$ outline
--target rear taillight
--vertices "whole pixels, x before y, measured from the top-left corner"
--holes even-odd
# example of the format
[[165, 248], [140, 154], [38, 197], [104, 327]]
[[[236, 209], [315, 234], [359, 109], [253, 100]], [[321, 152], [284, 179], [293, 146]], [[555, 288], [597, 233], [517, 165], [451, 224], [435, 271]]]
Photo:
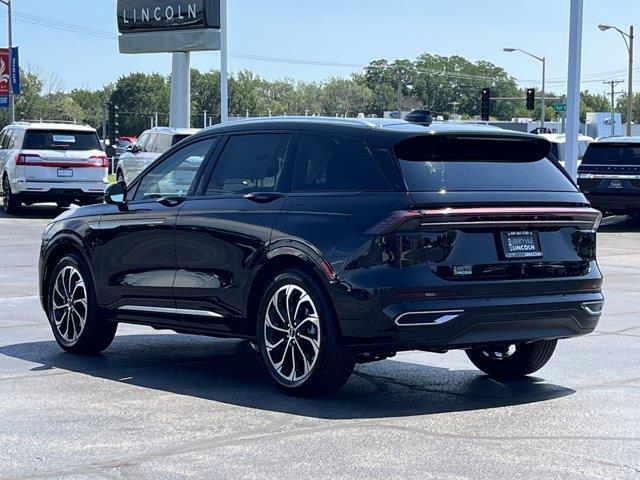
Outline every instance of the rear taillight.
[[16, 165], [22, 165], [35, 164], [39, 163], [43, 160], [42, 159], [39, 155], [33, 154], [18, 154], [16, 157]]
[[107, 156], [105, 155], [95, 155], [88, 158], [87, 163], [91, 164], [93, 166], [107, 168], [109, 167], [109, 160]]
[[602, 213], [592, 208], [570, 207], [483, 207], [478, 208], [452, 208], [396, 211], [392, 212], [381, 221], [365, 233], [375, 235], [382, 235], [399, 230], [417, 230], [421, 227], [436, 229], [511, 227], [526, 227], [530, 226], [553, 227], [574, 226], [582, 229], [595, 230], [599, 227], [602, 217]]

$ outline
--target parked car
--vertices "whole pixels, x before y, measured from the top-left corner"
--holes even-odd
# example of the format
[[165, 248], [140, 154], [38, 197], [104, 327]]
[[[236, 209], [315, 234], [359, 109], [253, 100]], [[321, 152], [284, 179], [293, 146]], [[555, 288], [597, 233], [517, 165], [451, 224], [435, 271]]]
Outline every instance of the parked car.
[[54, 202], [61, 207], [67, 207], [72, 203], [83, 205], [102, 202], [108, 182], [107, 176], [108, 160], [102, 149], [96, 130], [88, 126], [60, 123], [40, 123], [16, 122], [4, 128], [0, 134], [0, 172], [2, 176], [3, 208], [6, 213], [13, 214], [18, 212], [23, 204]]
[[614, 214], [628, 214], [635, 215], [640, 213], [640, 137], [625, 137], [619, 136], [602, 138], [590, 144], [578, 170], [578, 183], [581, 189], [594, 207], [604, 212]]
[[425, 127], [398, 120], [275, 118], [240, 121], [208, 128], [172, 148], [130, 184], [117, 183], [109, 187], [105, 204], [66, 212], [45, 229], [40, 257], [40, 296], [57, 341], [65, 351], [95, 354], [109, 347], [119, 322], [140, 324], [187, 333], [247, 339], [255, 343], [269, 375], [282, 390], [305, 396], [335, 391], [347, 381], [356, 363], [385, 359], [402, 350], [445, 351], [462, 348], [478, 368], [495, 378], [515, 378], [535, 372], [550, 359], [558, 340], [593, 332], [603, 307], [602, 277], [595, 258], [596, 231], [601, 217], [558, 165], [548, 160], [550, 142], [537, 136], [485, 127], [443, 124]]
[[409, 122], [414, 123], [421, 125], [428, 126], [433, 122], [433, 118], [430, 110], [426, 109], [415, 109], [405, 116], [405, 120]]
[[174, 145], [193, 134], [199, 131], [198, 129], [176, 128], [166, 127], [155, 127], [142, 133], [142, 134], [133, 145], [129, 146], [125, 152], [120, 155], [116, 169], [116, 177], [118, 181], [123, 181], [128, 184], [156, 159], [168, 150]]
[[[566, 164], [565, 159], [565, 154], [566, 134], [538, 134], [551, 142], [550, 158], [555, 158], [564, 168]], [[594, 141], [594, 138], [580, 134], [578, 136], [578, 166], [579, 166], [589, 144]]]
[[137, 137], [133, 136], [124, 136], [116, 138], [115, 153], [118, 158], [127, 151], [127, 149], [133, 145], [137, 142]]

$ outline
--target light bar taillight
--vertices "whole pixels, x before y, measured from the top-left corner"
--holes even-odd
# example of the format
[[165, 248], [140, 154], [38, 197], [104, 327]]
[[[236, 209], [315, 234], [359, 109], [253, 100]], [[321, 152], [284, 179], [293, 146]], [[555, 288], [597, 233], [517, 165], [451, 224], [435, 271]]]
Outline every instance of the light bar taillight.
[[40, 155], [29, 153], [25, 154], [18, 154], [16, 157], [16, 165], [49, 167], [66, 168], [109, 168], [109, 158], [105, 155], [93, 155], [85, 160], [81, 159], [57, 160], [45, 160]]
[[420, 224], [423, 228], [478, 228], [530, 226], [551, 227], [575, 226], [580, 228], [597, 230], [603, 217], [600, 211], [591, 208], [577, 207], [479, 207], [477, 208], [452, 208], [417, 210], [394, 211], [366, 232], [367, 234], [378, 235], [390, 233], [407, 224], [413, 226], [412, 220], [419, 219], [421, 223], [415, 226], [416, 231]]
[[109, 167], [109, 160], [107, 156], [105, 155], [96, 155], [89, 157], [89, 159], [85, 163], [91, 165], [89, 166], [94, 166], [98, 167], [107, 168]]
[[35, 154], [18, 154], [16, 157], [16, 165], [25, 165], [41, 163], [42, 159], [39, 155]]

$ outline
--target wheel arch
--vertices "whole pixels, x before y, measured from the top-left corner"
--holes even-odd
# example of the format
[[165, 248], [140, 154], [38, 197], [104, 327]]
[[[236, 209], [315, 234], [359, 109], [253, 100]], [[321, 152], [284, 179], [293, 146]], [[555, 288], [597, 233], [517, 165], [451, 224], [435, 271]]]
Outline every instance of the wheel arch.
[[306, 252], [294, 247], [281, 247], [271, 251], [266, 255], [266, 259], [257, 271], [246, 294], [245, 304], [246, 308], [248, 333], [252, 335], [256, 332], [260, 302], [256, 299], [261, 299], [265, 289], [271, 280], [280, 272], [290, 269], [298, 269], [309, 275], [316, 280], [327, 297], [334, 314], [336, 313], [330, 289], [331, 284], [334, 279], [334, 275], [328, 262], [322, 257], [314, 258]]
[[55, 260], [58, 260], [69, 254], [75, 254], [84, 260], [90, 271], [95, 283], [95, 277], [89, 252], [81, 240], [74, 235], [69, 233], [62, 233], [52, 239], [45, 252], [42, 259], [42, 270], [40, 276], [40, 295], [43, 308], [47, 311], [49, 299], [49, 291], [48, 287], [52, 272], [55, 270]]

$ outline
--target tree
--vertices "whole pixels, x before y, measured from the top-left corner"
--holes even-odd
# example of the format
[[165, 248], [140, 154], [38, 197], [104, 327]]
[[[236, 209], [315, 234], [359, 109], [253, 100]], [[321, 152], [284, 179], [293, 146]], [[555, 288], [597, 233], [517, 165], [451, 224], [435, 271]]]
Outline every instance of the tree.
[[[640, 123], [640, 93], [636, 93], [633, 95], [632, 112], [632, 123]], [[627, 100], [628, 96], [626, 93], [618, 96], [617, 106], [617, 110], [621, 112], [622, 118], [622, 122], [625, 123], [627, 122]]]
[[122, 135], [138, 135], [150, 126], [150, 117], [158, 113], [162, 124], [168, 124], [170, 89], [168, 78], [158, 73], [148, 74], [137, 72], [119, 78], [114, 85], [110, 100], [119, 107], [119, 130]]

